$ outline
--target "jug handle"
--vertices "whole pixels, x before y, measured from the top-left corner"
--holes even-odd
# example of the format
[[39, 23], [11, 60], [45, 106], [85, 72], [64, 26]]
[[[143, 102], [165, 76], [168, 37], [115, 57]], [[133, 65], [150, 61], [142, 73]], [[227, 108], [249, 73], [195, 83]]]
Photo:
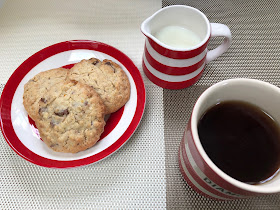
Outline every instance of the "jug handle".
[[224, 39], [223, 43], [216, 48], [207, 52], [206, 60], [206, 64], [215, 59], [224, 53], [229, 47], [231, 43], [232, 39], [231, 33], [229, 28], [226, 25], [218, 23], [210, 23], [211, 29], [211, 33], [210, 38], [221, 36], [225, 38]]

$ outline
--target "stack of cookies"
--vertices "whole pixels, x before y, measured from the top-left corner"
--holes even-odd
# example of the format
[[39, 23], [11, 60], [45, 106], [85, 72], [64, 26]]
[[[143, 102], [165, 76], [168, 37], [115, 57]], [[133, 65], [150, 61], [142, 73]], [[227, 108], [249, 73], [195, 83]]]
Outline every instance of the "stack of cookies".
[[70, 70], [62, 68], [53, 69], [39, 73], [24, 85], [23, 104], [29, 116], [34, 120], [42, 139], [49, 147], [55, 151], [60, 152], [74, 153], [85, 150], [93, 146], [99, 140], [101, 135], [104, 130], [105, 123], [104, 116], [120, 109], [129, 100], [130, 94], [130, 84], [126, 75], [119, 65], [107, 59], [101, 61], [95, 58], [87, 60], [83, 60], [73, 66]]

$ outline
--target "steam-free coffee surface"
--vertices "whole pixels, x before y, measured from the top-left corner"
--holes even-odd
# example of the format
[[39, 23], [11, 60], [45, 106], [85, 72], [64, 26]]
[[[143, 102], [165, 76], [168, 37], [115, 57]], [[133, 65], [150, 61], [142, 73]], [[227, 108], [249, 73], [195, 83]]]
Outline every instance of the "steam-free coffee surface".
[[255, 184], [262, 183], [270, 179], [278, 171], [280, 164], [280, 130], [278, 125], [271, 116], [256, 106], [245, 102], [237, 101], [226, 101], [218, 104], [206, 111], [199, 121], [198, 126], [198, 132], [201, 143], [206, 153], [216, 166], [230, 176], [240, 181], [251, 184]]

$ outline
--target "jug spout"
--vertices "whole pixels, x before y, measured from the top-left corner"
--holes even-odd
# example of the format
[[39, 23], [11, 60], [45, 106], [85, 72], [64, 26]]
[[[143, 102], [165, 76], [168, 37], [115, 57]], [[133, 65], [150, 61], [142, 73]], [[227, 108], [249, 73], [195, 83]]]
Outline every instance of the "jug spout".
[[151, 17], [148, 18], [142, 22], [141, 27], [141, 32], [147, 37], [151, 37], [151, 33], [150, 24]]
[[162, 43], [155, 37], [155, 33], [162, 27], [166, 24], [165, 17], [164, 13], [163, 15], [161, 11], [165, 9], [161, 9], [148, 18], [142, 22], [141, 27], [141, 31], [146, 37], [150, 42], [154, 42], [160, 45], [162, 45]]
[[159, 29], [169, 24], [170, 24], [170, 20], [167, 19], [170, 19], [169, 9], [170, 8], [166, 7], [159, 10], [142, 22], [141, 26], [141, 30], [144, 35], [148, 38], [152, 39], [153, 41], [158, 42], [154, 35]]

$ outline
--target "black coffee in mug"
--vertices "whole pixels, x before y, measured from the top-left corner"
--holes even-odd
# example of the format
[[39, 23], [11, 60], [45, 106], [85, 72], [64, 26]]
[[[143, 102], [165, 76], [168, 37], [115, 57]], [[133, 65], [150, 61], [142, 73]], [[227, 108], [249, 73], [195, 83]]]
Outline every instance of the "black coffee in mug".
[[198, 132], [201, 143], [205, 151], [214, 164], [224, 172], [230, 176], [240, 181], [250, 184], [258, 184], [263, 183], [271, 179], [278, 171], [280, 167], [280, 127], [270, 115], [258, 107], [249, 103], [240, 101], [226, 101], [217, 104], [204, 113], [198, 123]]

